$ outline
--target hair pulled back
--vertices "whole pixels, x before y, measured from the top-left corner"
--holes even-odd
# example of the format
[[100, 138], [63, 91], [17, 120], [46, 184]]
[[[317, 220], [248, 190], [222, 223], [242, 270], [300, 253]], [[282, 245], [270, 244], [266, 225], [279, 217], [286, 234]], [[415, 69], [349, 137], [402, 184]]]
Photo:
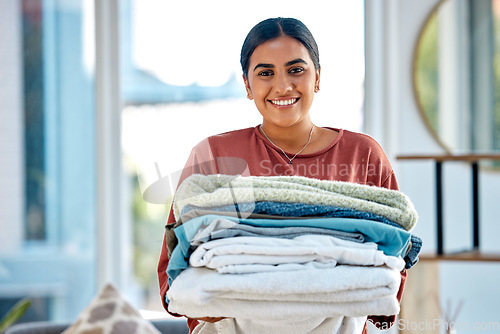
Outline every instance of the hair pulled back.
[[241, 50], [240, 61], [244, 76], [247, 77], [249, 68], [250, 58], [256, 48], [260, 45], [272, 39], [283, 36], [289, 36], [299, 41], [308, 51], [316, 70], [320, 69], [318, 46], [313, 36], [307, 27], [299, 20], [292, 18], [271, 18], [260, 22], [252, 28], [245, 39]]

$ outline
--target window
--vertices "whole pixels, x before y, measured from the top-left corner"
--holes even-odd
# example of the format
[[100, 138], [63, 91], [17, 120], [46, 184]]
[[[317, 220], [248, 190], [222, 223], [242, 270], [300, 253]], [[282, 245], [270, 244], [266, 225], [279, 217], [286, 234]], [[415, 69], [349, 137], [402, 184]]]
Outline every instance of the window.
[[0, 15], [1, 37], [0, 88], [0, 108], [2, 115], [1, 146], [2, 171], [0, 177], [1, 199], [0, 213], [2, 241], [0, 248], [0, 297], [2, 308], [18, 298], [29, 297], [33, 302], [31, 313], [25, 320], [59, 320], [74, 319], [90, 300], [96, 289], [96, 268], [94, 191], [94, 97], [93, 70], [86, 57], [93, 44], [88, 25], [93, 14], [88, 1], [61, 1], [24, 0], [5, 2]]

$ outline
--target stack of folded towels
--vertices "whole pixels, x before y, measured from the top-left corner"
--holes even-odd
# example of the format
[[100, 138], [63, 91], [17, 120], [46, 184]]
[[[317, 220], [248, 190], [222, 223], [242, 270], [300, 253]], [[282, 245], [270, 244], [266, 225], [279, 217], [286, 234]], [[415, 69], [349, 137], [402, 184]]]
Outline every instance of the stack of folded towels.
[[173, 207], [176, 223], [167, 230], [167, 243], [170, 254], [168, 273], [170, 287], [167, 294], [169, 311], [193, 318], [208, 317], [232, 317], [242, 332], [264, 332], [263, 328], [274, 327], [276, 331], [284, 332], [284, 326], [289, 326], [288, 332], [304, 333], [314, 327], [342, 328], [346, 331], [360, 332], [368, 315], [391, 315], [399, 313], [399, 303], [396, 296], [400, 285], [400, 270], [411, 268], [417, 262], [422, 240], [410, 233], [417, 220], [417, 214], [410, 200], [401, 192], [383, 188], [336, 181], [327, 181], [295, 176], [251, 177], [195, 174], [187, 178], [180, 184], [174, 199]]

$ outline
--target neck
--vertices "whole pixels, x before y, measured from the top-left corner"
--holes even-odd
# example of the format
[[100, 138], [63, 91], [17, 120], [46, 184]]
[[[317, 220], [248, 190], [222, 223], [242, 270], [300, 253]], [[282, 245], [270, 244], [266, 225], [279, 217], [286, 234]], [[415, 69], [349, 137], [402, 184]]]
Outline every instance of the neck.
[[261, 125], [262, 129], [270, 140], [275, 144], [287, 152], [291, 153], [295, 153], [302, 149], [309, 139], [312, 129], [314, 125], [310, 120], [307, 122], [303, 122], [287, 127], [280, 127], [274, 124], [270, 124], [264, 120], [263, 124]]

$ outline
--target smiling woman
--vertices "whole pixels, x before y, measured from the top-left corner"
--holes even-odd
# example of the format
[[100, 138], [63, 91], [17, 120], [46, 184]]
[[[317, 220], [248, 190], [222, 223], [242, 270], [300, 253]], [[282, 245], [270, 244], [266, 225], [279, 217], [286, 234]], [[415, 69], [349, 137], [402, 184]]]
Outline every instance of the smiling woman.
[[[301, 21], [290, 18], [272, 18], [258, 23], [249, 33], [243, 44], [240, 58], [248, 98], [253, 101], [262, 118], [262, 123], [254, 127], [231, 131], [208, 137], [193, 148], [180, 178], [179, 184], [193, 174], [222, 174], [238, 176], [298, 176], [328, 181], [341, 181], [381, 187], [394, 190], [398, 189], [396, 178], [391, 166], [380, 145], [369, 136], [337, 128], [316, 126], [311, 119], [310, 110], [316, 93], [319, 89], [321, 71], [318, 48], [312, 34]], [[284, 327], [276, 331], [277, 323], [269, 324], [262, 319], [228, 319], [221, 313], [219, 317], [213, 318], [205, 317], [187, 320], [191, 330], [197, 333], [211, 332], [232, 333], [258, 332], [263, 333], [285, 332]], [[366, 333], [367, 315], [361, 317], [337, 316], [320, 319], [308, 319], [298, 320], [296, 332], [311, 332], [316, 329], [324, 333], [340, 331], [356, 333]], [[169, 305], [167, 291], [172, 280], [167, 275], [169, 256], [167, 233], [165, 237], [158, 269], [162, 301], [167, 312]], [[382, 313], [386, 316], [369, 316], [368, 318], [380, 327], [388, 328], [396, 318], [393, 313]], [[407, 271], [396, 272], [399, 288], [392, 298], [396, 304], [400, 301]], [[258, 325], [259, 331], [233, 330], [241, 326], [251, 326]], [[167, 224], [169, 230], [177, 222], [172, 209]], [[347, 171], [339, 172], [338, 166], [349, 166]]]

